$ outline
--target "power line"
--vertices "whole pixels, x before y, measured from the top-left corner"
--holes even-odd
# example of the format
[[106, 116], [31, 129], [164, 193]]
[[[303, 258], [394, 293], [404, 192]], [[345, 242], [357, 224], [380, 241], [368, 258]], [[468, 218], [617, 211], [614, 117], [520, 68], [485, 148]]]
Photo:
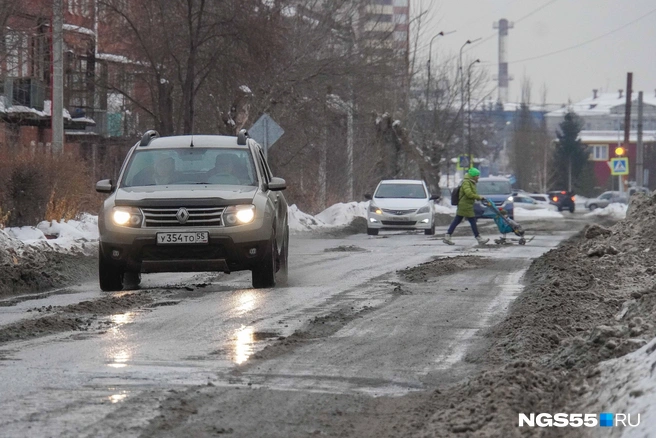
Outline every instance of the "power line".
[[510, 64], [515, 63], [527, 62], [533, 60], [539, 59], [561, 53], [578, 48], [591, 43], [599, 40], [617, 32], [633, 24], [646, 18], [656, 12], [656, 8], [647, 13], [617, 28], [606, 33], [586, 41], [577, 44], [569, 47], [558, 50], [541, 55], [536, 56], [513, 61], [509, 62]]

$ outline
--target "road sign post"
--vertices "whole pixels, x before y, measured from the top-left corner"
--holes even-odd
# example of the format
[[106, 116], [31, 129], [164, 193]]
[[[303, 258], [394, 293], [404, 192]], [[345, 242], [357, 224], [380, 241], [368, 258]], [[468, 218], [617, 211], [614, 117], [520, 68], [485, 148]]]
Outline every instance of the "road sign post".
[[628, 175], [629, 173], [629, 164], [628, 157], [617, 157], [610, 160], [611, 175], [618, 176], [619, 186], [619, 190], [623, 195], [624, 191], [623, 176]]
[[266, 112], [253, 125], [248, 131], [249, 136], [263, 146], [265, 156], [268, 160], [268, 151], [273, 145], [284, 133], [283, 128], [278, 125]]

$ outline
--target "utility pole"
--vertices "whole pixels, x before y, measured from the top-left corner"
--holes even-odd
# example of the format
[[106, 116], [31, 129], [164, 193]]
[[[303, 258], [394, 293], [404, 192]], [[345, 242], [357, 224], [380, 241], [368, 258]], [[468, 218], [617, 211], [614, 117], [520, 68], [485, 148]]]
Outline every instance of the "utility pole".
[[637, 132], [637, 140], [636, 163], [636, 184], [639, 188], [644, 186], [644, 157], [643, 134], [643, 93], [641, 90], [638, 95], [638, 109]]
[[52, 150], [55, 154], [59, 154], [63, 152], [64, 139], [63, 118], [63, 90], [64, 86], [63, 79], [63, 8], [62, 6], [63, 0], [53, 0], [52, 10], [53, 24], [52, 41], [53, 59], [52, 94], [51, 111]]
[[[632, 87], [632, 79], [633, 75], [632, 72], [627, 72], [627, 87], [626, 94], [625, 115], [624, 138], [624, 150], [628, 155], [630, 139], [631, 117], [631, 109]], [[620, 175], [620, 193], [623, 194], [624, 192], [624, 184], [626, 177]]]

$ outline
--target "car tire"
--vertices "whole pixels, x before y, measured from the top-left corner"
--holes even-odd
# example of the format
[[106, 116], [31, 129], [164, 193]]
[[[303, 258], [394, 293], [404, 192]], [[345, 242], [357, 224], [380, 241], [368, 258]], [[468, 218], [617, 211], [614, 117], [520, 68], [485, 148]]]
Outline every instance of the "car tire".
[[268, 243], [268, 248], [263, 259], [260, 264], [252, 269], [252, 286], [257, 289], [264, 288], [270, 288], [275, 286], [275, 276], [278, 257], [277, 252], [277, 243], [275, 233], [275, 229]]
[[597, 207], [597, 205], [596, 204], [592, 204], [589, 206], [589, 210], [592, 211], [594, 211]]
[[125, 288], [134, 288], [134, 289], [138, 288], [141, 282], [141, 273], [134, 271], [126, 271], [123, 276], [123, 283]]
[[375, 236], [379, 234], [379, 230], [377, 229], [371, 228], [367, 228], [367, 234], [373, 236]]
[[124, 271], [106, 260], [101, 249], [99, 249], [99, 283], [101, 290], [106, 292], [119, 291], [123, 289], [123, 283]]
[[575, 206], [573, 205], [569, 207], [569, 211], [570, 213], [574, 213], [575, 211]]
[[563, 208], [561, 206], [557, 206], [558, 210], [558, 212], [562, 212]]
[[425, 229], [424, 231], [425, 235], [434, 235], [435, 233], [435, 225], [433, 224], [430, 229]]
[[278, 257], [278, 270], [275, 281], [277, 285], [287, 285], [288, 279], [288, 267], [289, 245], [289, 229], [290, 228], [286, 227], [285, 235], [281, 252]]

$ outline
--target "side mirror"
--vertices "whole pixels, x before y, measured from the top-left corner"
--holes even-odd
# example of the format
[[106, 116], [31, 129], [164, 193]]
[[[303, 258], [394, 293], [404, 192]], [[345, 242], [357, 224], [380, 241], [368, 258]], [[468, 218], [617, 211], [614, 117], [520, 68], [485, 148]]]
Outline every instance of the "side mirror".
[[431, 195], [429, 199], [429, 200], [433, 200], [434, 201], [440, 199], [441, 197], [440, 195], [434, 194], [436, 195]]
[[98, 193], [112, 193], [115, 189], [115, 187], [111, 179], [106, 179], [104, 180], [98, 181], [95, 188]]
[[372, 195], [370, 194], [364, 194], [364, 198], [367, 200], [372, 200]]
[[272, 191], [278, 191], [285, 190], [286, 188], [286, 182], [283, 178], [273, 177], [271, 181], [268, 185], [268, 189]]

